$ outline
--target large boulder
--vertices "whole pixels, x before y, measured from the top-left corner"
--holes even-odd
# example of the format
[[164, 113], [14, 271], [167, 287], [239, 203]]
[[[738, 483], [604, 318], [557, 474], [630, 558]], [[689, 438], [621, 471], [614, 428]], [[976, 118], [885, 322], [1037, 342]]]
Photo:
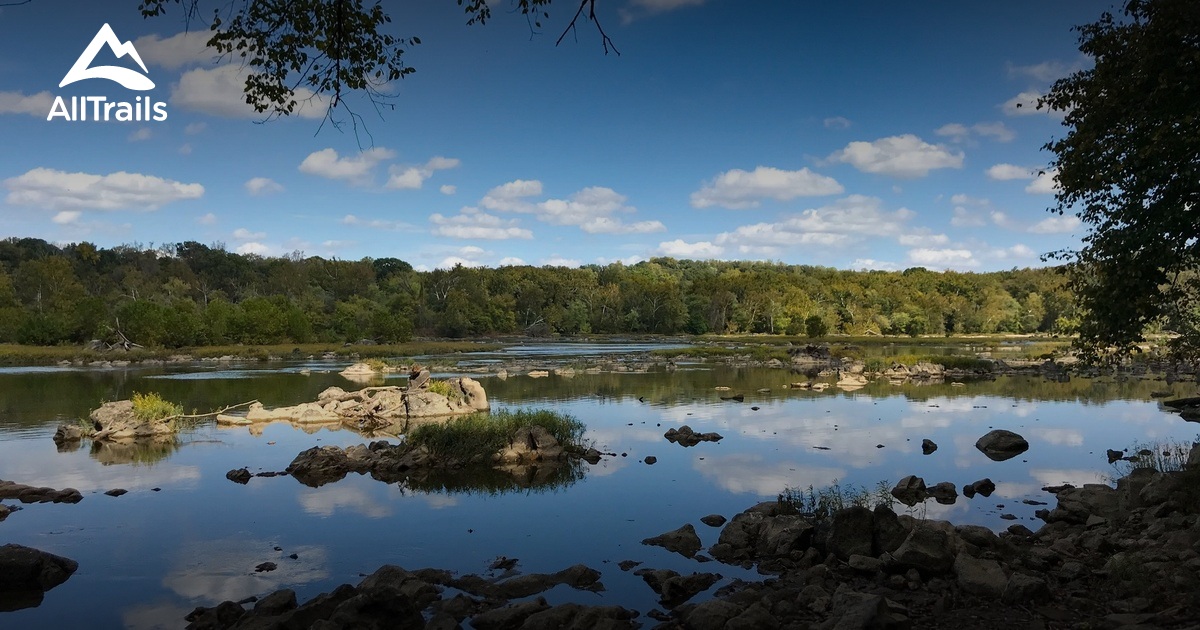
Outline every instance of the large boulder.
[[994, 461], [1004, 461], [1012, 458], [1028, 450], [1030, 444], [1020, 435], [1007, 430], [998, 429], [989, 432], [980, 438], [976, 443], [976, 448], [982, 452], [990, 459]]
[[0, 612], [10, 611], [39, 606], [45, 592], [65, 582], [78, 568], [78, 563], [73, 560], [36, 549], [15, 544], [6, 544], [0, 548]]
[[925, 524], [913, 528], [906, 539], [892, 554], [895, 561], [903, 567], [916, 569], [924, 574], [937, 575], [945, 573], [952, 568], [955, 558], [952, 542], [948, 533], [942, 529]]
[[693, 525], [689, 523], [675, 530], [653, 537], [642, 539], [642, 544], [662, 547], [670, 551], [692, 558], [701, 548], [702, 544]]
[[954, 559], [953, 568], [959, 586], [966, 592], [995, 599], [1001, 598], [1008, 583], [1008, 578], [997, 561], [985, 559], [977, 559], [965, 553], [961, 553]]
[[[138, 419], [134, 413], [133, 404], [130, 399], [105, 403], [90, 413], [91, 432], [86, 430], [82, 432], [97, 441], [123, 441], [168, 438], [175, 433], [175, 427], [166, 417], [144, 421]], [[64, 436], [72, 433], [64, 429]]]
[[909, 475], [900, 480], [891, 491], [891, 495], [902, 503], [910, 507], [922, 502], [927, 498], [927, 491], [925, 481], [920, 477], [913, 475]]
[[856, 506], [840, 510], [834, 513], [826, 545], [829, 552], [844, 560], [848, 559], [852, 555], [871, 556], [874, 543], [874, 513], [864, 507]]

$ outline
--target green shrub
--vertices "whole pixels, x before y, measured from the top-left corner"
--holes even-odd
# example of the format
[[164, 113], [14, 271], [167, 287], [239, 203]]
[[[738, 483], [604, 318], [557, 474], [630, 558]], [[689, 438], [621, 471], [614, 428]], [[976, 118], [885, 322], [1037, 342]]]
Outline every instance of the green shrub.
[[448, 398], [455, 397], [459, 394], [456, 389], [451, 387], [450, 382], [443, 380], [435, 380], [431, 379], [428, 383], [428, 391], [444, 396]]
[[483, 461], [506, 446], [521, 428], [539, 426], [547, 430], [565, 449], [582, 448], [582, 436], [587, 427], [570, 415], [548, 410], [501, 410], [493, 413], [477, 413], [453, 419], [443, 424], [426, 424], [413, 429], [407, 436], [407, 442], [415, 447], [425, 447], [433, 455], [463, 462], [474, 461]]
[[133, 411], [136, 418], [142, 421], [154, 421], [169, 417], [183, 415], [183, 409], [181, 405], [169, 402], [156, 393], [143, 394], [135, 392], [131, 398], [133, 405]]

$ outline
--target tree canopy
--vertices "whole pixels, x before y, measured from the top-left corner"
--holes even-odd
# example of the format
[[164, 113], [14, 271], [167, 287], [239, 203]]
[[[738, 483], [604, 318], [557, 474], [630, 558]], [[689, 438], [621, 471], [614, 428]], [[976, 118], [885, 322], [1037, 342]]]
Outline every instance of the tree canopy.
[[1200, 106], [1200, 3], [1193, 0], [1128, 0], [1119, 16], [1106, 11], [1097, 22], [1078, 27], [1080, 50], [1094, 60], [1094, 66], [1057, 81], [1040, 105], [1064, 112], [1068, 134], [1045, 145], [1056, 156], [1052, 164], [1059, 185], [1056, 212], [1073, 213], [1090, 228], [1081, 249], [1052, 254], [1073, 264], [1070, 285], [1083, 310], [1079, 331], [1081, 347], [1090, 358], [1100, 358], [1115, 348], [1117, 357], [1132, 351], [1150, 326], [1158, 324], [1177, 334], [1175, 349], [1186, 357], [1200, 354]]
[[[355, 122], [359, 117], [343, 99], [352, 92], [362, 92], [375, 107], [388, 104], [390, 84], [416, 71], [403, 57], [406, 51], [422, 43], [417, 35], [398, 33], [382, 2], [358, 0], [258, 0], [251, 2], [216, 3], [209, 18], [201, 0], [139, 0], [139, 9], [144, 18], [162, 16], [174, 5], [183, 11], [189, 23], [207, 24], [212, 34], [207, 44], [221, 56], [241, 61], [248, 69], [245, 87], [246, 102], [268, 119], [292, 114], [307, 100], [326, 108], [327, 120], [338, 123], [331, 115], [340, 108]], [[601, 37], [602, 50], [618, 52], [595, 14], [595, 0], [581, 0], [573, 17], [557, 40], [576, 29], [580, 18], [593, 23]], [[553, 0], [515, 0], [513, 10], [526, 18], [532, 31], [542, 29], [542, 21], [550, 17], [549, 9]], [[455, 0], [465, 13], [467, 25], [484, 25], [493, 17], [489, 0]]]

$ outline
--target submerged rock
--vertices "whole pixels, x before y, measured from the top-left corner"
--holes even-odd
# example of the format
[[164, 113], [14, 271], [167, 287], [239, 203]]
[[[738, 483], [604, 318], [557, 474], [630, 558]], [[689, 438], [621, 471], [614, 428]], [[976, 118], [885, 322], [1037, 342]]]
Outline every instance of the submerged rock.
[[642, 544], [662, 547], [668, 550], [691, 558], [701, 549], [702, 545], [694, 527], [689, 522], [678, 529], [653, 537], [642, 539]]
[[677, 429], [672, 428], [665, 432], [664, 436], [668, 441], [679, 444], [685, 447], [690, 447], [703, 442], [716, 442], [724, 438], [723, 436], [715, 432], [703, 433], [696, 433], [689, 425], [684, 425]]
[[65, 488], [61, 490], [47, 487], [34, 487], [10, 481], [0, 480], [0, 499], [15, 499], [25, 503], [78, 503], [83, 498], [80, 492], [73, 488]]

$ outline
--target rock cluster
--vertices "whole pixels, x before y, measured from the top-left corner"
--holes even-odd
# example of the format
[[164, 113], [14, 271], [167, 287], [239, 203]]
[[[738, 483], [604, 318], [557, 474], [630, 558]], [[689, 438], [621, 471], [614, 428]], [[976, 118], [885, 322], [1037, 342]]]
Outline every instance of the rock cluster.
[[171, 440], [177, 430], [171, 419], [141, 420], [135, 416], [131, 399], [104, 403], [89, 414], [89, 422], [82, 424], [63, 424], [58, 427], [53, 438], [56, 443], [60, 445], [73, 443], [87, 437], [95, 441], [130, 442], [136, 440]]
[[[458, 628], [467, 621], [478, 630], [522, 629], [543, 630], [566, 628], [637, 628], [636, 613], [617, 606], [549, 605], [543, 597], [512, 604], [507, 600], [532, 597], [560, 584], [582, 590], [603, 591], [599, 572], [582, 565], [573, 566], [556, 573], [520, 575], [496, 583], [476, 575], [455, 577], [447, 571], [428, 569], [409, 571], [395, 565], [385, 565], [355, 586], [346, 584], [299, 605], [294, 591], [288, 589], [277, 591], [257, 600], [250, 609], [229, 600], [211, 608], [199, 607], [187, 616], [188, 628], [194, 630], [293, 628]], [[452, 597], [443, 597], [446, 587], [462, 591]]]
[[723, 436], [715, 432], [701, 433], [697, 433], [689, 425], [683, 425], [678, 429], [672, 428], [664, 433], [664, 437], [669, 441], [685, 447], [690, 447], [703, 442], [716, 442], [724, 438]]
[[10, 481], [0, 480], [0, 499], [15, 499], [25, 503], [78, 503], [83, 497], [78, 490], [71, 488], [66, 488], [59, 490], [47, 487], [34, 487]]

